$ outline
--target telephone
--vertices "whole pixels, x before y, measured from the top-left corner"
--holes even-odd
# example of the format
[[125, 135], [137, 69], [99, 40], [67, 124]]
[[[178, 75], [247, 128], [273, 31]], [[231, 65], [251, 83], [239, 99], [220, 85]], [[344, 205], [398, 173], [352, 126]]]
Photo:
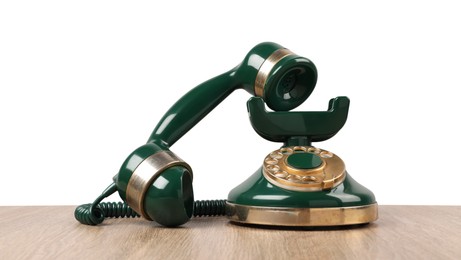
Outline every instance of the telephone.
[[[342, 96], [330, 100], [328, 110], [319, 112], [289, 112], [305, 101], [313, 91], [317, 80], [317, 68], [309, 59], [302, 57], [275, 43], [265, 42], [255, 46], [238, 66], [193, 88], [175, 103], [160, 120], [146, 143], [135, 150], [129, 155], [113, 179], [113, 183], [92, 203], [79, 206], [75, 211], [75, 218], [83, 224], [94, 225], [99, 224], [107, 217], [142, 217], [168, 227], [172, 227], [184, 224], [193, 216], [205, 216], [226, 215], [232, 222], [276, 226], [335, 226], [368, 223], [378, 219], [378, 207], [373, 193], [358, 183], [349, 175], [341, 158], [332, 152], [315, 147], [310, 143], [326, 140], [334, 136], [346, 122], [349, 106], [349, 98]], [[192, 167], [169, 149], [176, 142], [230, 94], [239, 87], [253, 95], [246, 104], [253, 129], [262, 137], [273, 142], [281, 142], [282, 146], [262, 158], [262, 166], [244, 182], [230, 191], [227, 200], [194, 201], [192, 182]], [[124, 202], [103, 204], [102, 200], [117, 191]], [[265, 105], [274, 110], [267, 112]]]

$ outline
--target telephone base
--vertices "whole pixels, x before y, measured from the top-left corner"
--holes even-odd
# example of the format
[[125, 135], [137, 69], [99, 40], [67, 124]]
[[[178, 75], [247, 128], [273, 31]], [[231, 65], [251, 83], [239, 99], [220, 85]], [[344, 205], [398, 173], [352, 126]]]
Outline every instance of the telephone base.
[[315, 191], [294, 191], [280, 187], [268, 181], [264, 175], [262, 167], [245, 181], [230, 191], [227, 201], [226, 210], [228, 218], [232, 221], [241, 223], [280, 226], [336, 226], [362, 224], [374, 221], [378, 218], [378, 206], [373, 193], [369, 190], [357, 182], [346, 171], [344, 181], [335, 187], [330, 189]]
[[226, 210], [228, 217], [232, 222], [236, 222], [246, 224], [269, 225], [274, 226], [297, 226], [301, 227], [314, 226], [335, 226], [352, 225], [369, 223], [377, 219], [378, 209], [378, 204], [374, 204], [362, 206], [350, 207], [313, 208], [292, 208], [251, 206], [234, 204], [228, 202], [226, 206]]

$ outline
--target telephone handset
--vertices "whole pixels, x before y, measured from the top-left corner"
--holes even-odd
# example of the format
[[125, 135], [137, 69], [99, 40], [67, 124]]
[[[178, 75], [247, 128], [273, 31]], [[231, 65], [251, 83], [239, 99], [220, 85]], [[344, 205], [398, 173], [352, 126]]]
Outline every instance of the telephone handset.
[[[332, 137], [341, 129], [347, 118], [349, 103], [348, 97], [339, 97], [331, 100], [327, 112], [287, 112], [303, 103], [312, 93], [317, 81], [317, 70], [312, 62], [275, 43], [266, 42], [255, 46], [246, 56], [240, 65], [199, 85], [187, 93], [170, 108], [159, 122], [146, 143], [131, 153], [122, 165], [112, 184], [92, 203], [79, 206], [75, 211], [75, 218], [84, 224], [95, 225], [102, 222], [105, 217], [129, 217], [140, 216], [166, 226], [176, 226], [184, 224], [193, 216], [227, 215], [231, 221], [241, 223], [283, 226], [325, 226], [367, 223], [377, 219], [377, 206], [373, 193], [356, 182], [347, 174], [343, 161], [333, 153], [312, 146], [311, 142], [322, 141]], [[188, 164], [170, 150], [171, 146], [203, 118], [231, 93], [240, 87], [253, 95], [247, 103], [251, 123], [256, 132], [264, 138], [276, 142], [283, 142], [283, 146], [266, 156], [261, 167], [251, 177], [231, 191], [227, 200], [194, 201], [192, 185], [192, 169]], [[117, 191], [124, 202], [116, 203], [101, 203], [102, 200]], [[265, 111], [264, 103], [274, 111]]]

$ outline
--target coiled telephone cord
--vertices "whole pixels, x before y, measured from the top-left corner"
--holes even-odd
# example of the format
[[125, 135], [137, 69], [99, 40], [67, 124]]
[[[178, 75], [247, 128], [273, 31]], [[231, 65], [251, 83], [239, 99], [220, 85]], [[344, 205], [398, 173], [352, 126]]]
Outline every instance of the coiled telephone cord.
[[[137, 213], [124, 202], [100, 202], [105, 198], [117, 191], [116, 183], [112, 183], [93, 203], [85, 204], [79, 206], [75, 209], [74, 216], [81, 223], [87, 225], [97, 225], [103, 222], [104, 218], [128, 218], [141, 217]], [[225, 210], [226, 200], [200, 200], [198, 201], [194, 201], [193, 212], [193, 217], [212, 216], [221, 216], [225, 215]]]

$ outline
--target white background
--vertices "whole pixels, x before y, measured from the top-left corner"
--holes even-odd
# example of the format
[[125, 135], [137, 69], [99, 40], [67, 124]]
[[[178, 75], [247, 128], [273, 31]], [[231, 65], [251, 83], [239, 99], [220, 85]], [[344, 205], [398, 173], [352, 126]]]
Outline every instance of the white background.
[[[1, 1], [0, 9], [0, 205], [77, 204], [91, 202], [109, 183], [128, 154], [146, 141], [157, 122], [172, 104], [194, 86], [237, 65], [254, 45], [264, 41], [276, 42], [313, 61], [319, 70], [319, 80], [313, 94], [298, 110], [326, 110], [329, 98], [347, 94], [351, 100], [349, 119], [344, 128], [332, 139], [315, 145], [338, 154], [345, 162], [349, 173], [359, 182], [374, 192], [380, 204], [461, 204], [460, 152], [459, 98], [461, 59], [461, 10], [454, 1], [316, 1], [233, 1], [29, 1]], [[251, 128], [246, 110], [246, 101], [251, 96], [242, 89], [234, 93], [171, 148], [194, 168], [194, 187], [196, 199], [226, 198], [229, 191], [257, 169], [266, 155], [281, 145], [261, 139]], [[205, 97], [197, 102], [207, 102]]]

